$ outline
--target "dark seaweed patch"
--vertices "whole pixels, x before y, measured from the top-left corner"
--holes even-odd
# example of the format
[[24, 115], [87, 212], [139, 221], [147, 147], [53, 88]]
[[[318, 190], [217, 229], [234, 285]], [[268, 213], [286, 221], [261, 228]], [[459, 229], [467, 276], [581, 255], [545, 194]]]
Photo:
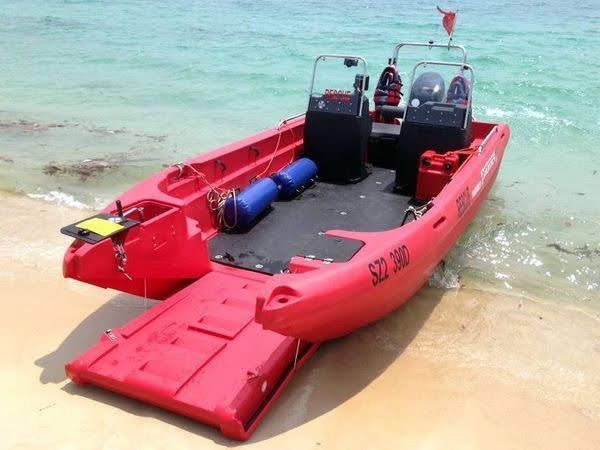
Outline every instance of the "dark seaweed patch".
[[559, 243], [553, 243], [546, 246], [552, 248], [562, 253], [571, 255], [576, 256], [580, 258], [589, 258], [600, 257], [600, 249], [591, 248], [588, 244], [578, 247], [571, 249]]
[[63, 163], [51, 162], [44, 166], [42, 170], [44, 174], [52, 176], [56, 175], [65, 174], [75, 175], [79, 176], [82, 181], [86, 181], [90, 177], [94, 175], [117, 167], [116, 161], [102, 158], [92, 158], [73, 163]]
[[0, 129], [11, 130], [23, 132], [43, 132], [55, 128], [63, 128], [71, 126], [78, 126], [78, 123], [70, 123], [66, 122], [60, 123], [48, 123], [46, 124], [38, 122], [31, 121], [23, 119], [11, 121], [5, 122], [0, 122]]

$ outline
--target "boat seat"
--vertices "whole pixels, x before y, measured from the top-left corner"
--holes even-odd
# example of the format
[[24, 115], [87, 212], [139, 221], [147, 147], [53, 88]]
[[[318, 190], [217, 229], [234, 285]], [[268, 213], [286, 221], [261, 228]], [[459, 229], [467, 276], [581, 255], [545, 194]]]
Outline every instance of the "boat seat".
[[464, 105], [459, 105], [436, 102], [426, 102], [417, 106], [408, 105], [398, 144], [396, 166], [396, 190], [405, 195], [414, 195], [416, 191], [416, 186], [419, 163], [421, 155], [427, 150], [434, 150], [440, 153], [456, 150], [467, 147], [471, 141], [471, 129], [472, 117], [471, 110]]
[[393, 121], [395, 119], [402, 119], [404, 115], [404, 110], [405, 110], [404, 106], [381, 105], [383, 106], [377, 107], [377, 111], [387, 120]]
[[399, 124], [385, 123], [381, 123], [373, 122], [372, 126], [371, 135], [371, 139], [398, 139], [400, 135], [401, 125]]
[[369, 140], [369, 144], [368, 159], [371, 164], [378, 167], [392, 169], [396, 169], [396, 151], [402, 128], [400, 124], [373, 122]]

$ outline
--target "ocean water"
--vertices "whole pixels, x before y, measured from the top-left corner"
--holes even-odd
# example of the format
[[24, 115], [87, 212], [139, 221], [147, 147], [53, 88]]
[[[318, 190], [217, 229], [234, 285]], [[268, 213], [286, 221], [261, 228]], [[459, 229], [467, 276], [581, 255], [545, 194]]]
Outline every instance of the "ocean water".
[[[215, 1], [3, 0], [0, 17], [0, 189], [82, 208], [98, 208], [129, 186], [167, 165], [261, 130], [305, 109], [313, 59], [319, 53], [352, 53], [367, 57], [371, 78], [376, 79], [398, 41], [446, 41], [435, 4], [394, 1]], [[450, 275], [435, 278], [444, 286], [460, 282], [600, 309], [600, 57], [600, 3], [596, 0], [568, 3], [557, 0], [490, 2], [466, 0], [441, 5], [459, 10], [455, 41], [466, 46], [476, 73], [474, 112], [478, 119], [509, 122], [513, 133], [500, 174], [489, 200], [470, 229], [447, 259]], [[400, 68], [405, 75], [417, 60], [433, 57], [447, 58], [446, 50], [428, 52], [403, 50]], [[100, 169], [89, 175], [78, 170], [87, 159]]]

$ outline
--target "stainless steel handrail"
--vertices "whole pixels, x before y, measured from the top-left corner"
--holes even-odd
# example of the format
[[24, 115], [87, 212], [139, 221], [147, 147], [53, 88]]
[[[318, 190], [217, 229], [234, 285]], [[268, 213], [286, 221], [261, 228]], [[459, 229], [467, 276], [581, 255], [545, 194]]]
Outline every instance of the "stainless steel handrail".
[[405, 42], [401, 42], [394, 47], [394, 51], [392, 59], [392, 63], [395, 64], [397, 63], [398, 54], [400, 49], [406, 46], [419, 47], [438, 48], [457, 49], [461, 51], [463, 56], [463, 63], [466, 64], [467, 62], [467, 52], [464, 46], [452, 44], [436, 44], [432, 42], [427, 43]]
[[303, 112], [287, 117], [284, 118], [279, 121], [276, 127], [278, 129], [283, 125], [287, 123], [292, 120], [296, 119], [306, 114], [306, 112]]
[[361, 116], [363, 107], [363, 98], [365, 89], [367, 72], [367, 62], [365, 58], [358, 56], [353, 55], [331, 54], [323, 54], [318, 56], [315, 60], [313, 67], [313, 71], [310, 88], [309, 95], [309, 107], [310, 105], [310, 98], [312, 97], [314, 86], [316, 74], [316, 70], [318, 62], [324, 60], [328, 58], [347, 59], [354, 59], [358, 60], [362, 62], [364, 67], [362, 83], [361, 90], [361, 97], [360, 101], [359, 106], [358, 116]]
[[480, 144], [478, 147], [477, 154], [481, 154], [483, 150], [489, 141], [492, 137], [498, 130], [498, 126], [496, 124], [493, 128], [484, 139]]
[[[469, 64], [463, 63], [456, 63], [441, 61], [420, 61], [414, 66], [412, 71], [409, 85], [412, 92], [412, 87], [414, 80], [415, 74], [417, 69], [422, 66], [433, 65], [452, 66], [461, 68], [461, 71], [469, 71], [471, 76], [471, 83], [470, 90], [467, 102], [467, 109], [463, 125], [463, 128], [466, 128], [468, 121], [468, 113], [471, 108], [474, 84], [475, 81], [473, 68]], [[408, 102], [405, 109], [402, 123], [404, 123], [408, 109], [409, 104]], [[409, 103], [410, 101], [410, 91], [409, 93]]]

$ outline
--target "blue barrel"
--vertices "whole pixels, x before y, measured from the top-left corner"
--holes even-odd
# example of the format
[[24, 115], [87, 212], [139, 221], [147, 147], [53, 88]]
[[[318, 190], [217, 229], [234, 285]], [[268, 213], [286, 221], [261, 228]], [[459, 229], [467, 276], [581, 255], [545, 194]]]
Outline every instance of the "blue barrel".
[[253, 183], [237, 194], [228, 198], [224, 207], [224, 218], [227, 225], [236, 228], [248, 226], [273, 202], [277, 199], [278, 193], [277, 184], [270, 178], [263, 178]]
[[316, 165], [310, 158], [301, 158], [285, 168], [273, 175], [273, 179], [277, 185], [280, 197], [284, 199], [290, 199], [307, 186], [316, 175], [318, 170]]

